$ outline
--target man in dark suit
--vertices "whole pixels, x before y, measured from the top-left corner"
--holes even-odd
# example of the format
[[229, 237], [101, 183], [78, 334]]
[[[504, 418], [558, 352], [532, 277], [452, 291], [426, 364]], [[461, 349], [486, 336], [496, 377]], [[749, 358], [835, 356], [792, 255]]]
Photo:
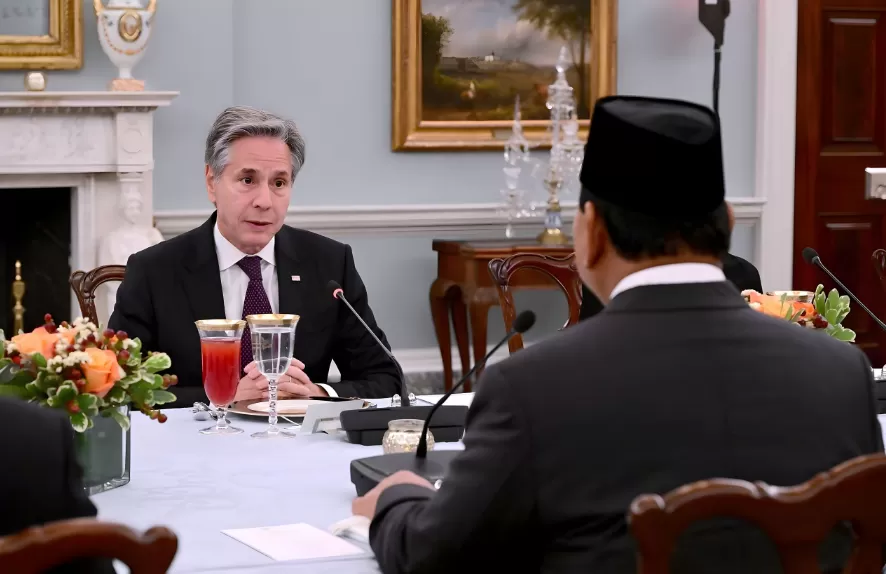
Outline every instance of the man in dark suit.
[[[383, 342], [386, 337], [376, 324], [368, 302], [367, 291], [357, 271], [350, 246], [316, 234], [284, 225], [292, 184], [304, 160], [304, 142], [294, 123], [266, 112], [246, 107], [233, 107], [220, 114], [208, 135], [205, 156], [207, 193], [217, 210], [201, 227], [130, 256], [109, 326], [141, 339], [144, 349], [169, 353], [178, 380], [176, 407], [207, 399], [202, 389], [200, 340], [194, 322], [201, 319], [240, 319], [252, 314], [283, 313], [299, 315], [292, 366], [279, 380], [280, 396], [307, 396], [330, 395], [372, 397], [390, 397], [398, 392], [399, 378], [395, 366], [350, 312], [333, 295], [326, 283], [337, 280], [352, 305]], [[243, 335], [241, 365], [244, 373], [237, 396], [240, 400], [266, 395], [267, 383], [252, 363], [251, 341], [248, 331]], [[328, 370], [333, 360], [342, 374], [342, 383], [327, 383]]]
[[[794, 486], [852, 457], [883, 451], [881, 429], [875, 414], [871, 370], [863, 354], [853, 346], [754, 311], [726, 279], [718, 263], [729, 246], [730, 228], [724, 190], [719, 121], [708, 108], [678, 101], [615, 96], [596, 103], [580, 179], [583, 187], [574, 225], [575, 259], [583, 280], [607, 305], [600, 314], [486, 369], [469, 413], [463, 452], [453, 461], [438, 491], [413, 473], [395, 473], [353, 504], [355, 513], [371, 517], [370, 542], [384, 573], [479, 572], [584, 572], [626, 574], [636, 571], [635, 548], [625, 517], [633, 498], [644, 493], [664, 493], [693, 481], [723, 477]], [[729, 521], [699, 530], [678, 557], [675, 572], [755, 573], [780, 570], [754, 534]], [[654, 179], [632, 177], [627, 158], [638, 158]], [[846, 556], [828, 552], [829, 565]]]
[[[750, 290], [762, 292], [762, 285], [759, 273], [754, 265], [741, 257], [726, 253], [721, 260], [723, 272], [727, 280], [731, 282], [739, 291]], [[582, 288], [582, 302], [580, 310], [580, 321], [602, 312], [603, 306], [599, 299], [583, 283]]]
[[[15, 399], [0, 397], [0, 436], [6, 437], [1, 448], [4, 469], [0, 474], [0, 537], [14, 534], [27, 528], [61, 520], [96, 517], [96, 509], [83, 490], [81, 469], [77, 461], [70, 422], [64, 414]], [[98, 560], [85, 560], [54, 570], [57, 574], [114, 572], [110, 561]]]

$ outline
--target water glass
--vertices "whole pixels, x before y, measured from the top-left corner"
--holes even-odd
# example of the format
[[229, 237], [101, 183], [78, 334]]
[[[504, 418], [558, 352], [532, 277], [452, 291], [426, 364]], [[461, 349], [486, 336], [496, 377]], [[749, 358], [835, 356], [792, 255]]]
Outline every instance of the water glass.
[[253, 352], [253, 359], [259, 371], [268, 380], [269, 424], [266, 430], [254, 433], [250, 436], [257, 438], [296, 437], [296, 432], [278, 427], [277, 402], [277, 387], [279, 377], [286, 372], [292, 361], [295, 331], [300, 316], [288, 314], [247, 315], [246, 320], [250, 329]]

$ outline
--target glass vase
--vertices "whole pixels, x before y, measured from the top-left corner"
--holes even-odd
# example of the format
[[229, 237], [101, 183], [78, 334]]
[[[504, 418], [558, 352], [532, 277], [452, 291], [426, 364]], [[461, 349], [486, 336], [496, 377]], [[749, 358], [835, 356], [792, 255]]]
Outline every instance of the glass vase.
[[[415, 452], [419, 443], [424, 421], [416, 419], [399, 419], [388, 422], [388, 429], [384, 435], [382, 445], [384, 454]], [[427, 450], [433, 450], [435, 442], [432, 434], [429, 429], [427, 436]]]
[[[124, 431], [115, 419], [110, 417], [94, 416], [93, 420], [94, 426], [83, 433], [76, 433], [77, 458], [83, 470], [83, 487], [90, 496], [128, 484], [130, 480], [130, 430]], [[131, 420], [129, 406], [122, 406], [117, 409], [122, 415]]]

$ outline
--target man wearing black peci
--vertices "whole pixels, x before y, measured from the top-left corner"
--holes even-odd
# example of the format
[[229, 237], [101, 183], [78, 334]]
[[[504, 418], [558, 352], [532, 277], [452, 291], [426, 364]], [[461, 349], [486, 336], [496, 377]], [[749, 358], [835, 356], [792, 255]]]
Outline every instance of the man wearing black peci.
[[[462, 453], [454, 459], [438, 491], [413, 473], [395, 473], [353, 504], [353, 512], [372, 518], [369, 541], [385, 574], [448, 572], [519, 572], [625, 574], [636, 571], [635, 548], [626, 519], [631, 501], [642, 493], [664, 493], [693, 481], [722, 477], [794, 486], [852, 457], [883, 451], [881, 429], [875, 414], [870, 366], [862, 353], [853, 346], [751, 310], [736, 288], [726, 281], [719, 262], [729, 247], [731, 219], [725, 200], [719, 120], [710, 109], [681, 101], [615, 96], [596, 103], [580, 178], [583, 187], [574, 224], [576, 262], [582, 279], [607, 306], [597, 317], [565, 330], [485, 370], [469, 413]], [[704, 524], [679, 547], [672, 571], [727, 574], [781, 572], [776, 556], [755, 532], [730, 521]], [[833, 571], [845, 557], [849, 541], [843, 535], [824, 550], [827, 571]], [[655, 178], [636, 178], [636, 160]]]
[[[388, 398], [399, 391], [399, 376], [395, 366], [352, 314], [337, 301], [326, 285], [331, 279], [340, 283], [348, 300], [383, 342], [386, 337], [376, 323], [349, 246], [316, 234], [284, 225], [294, 179], [304, 162], [305, 143], [294, 123], [267, 112], [243, 106], [228, 108], [218, 116], [207, 138], [205, 154], [205, 177], [208, 197], [217, 210], [201, 227], [132, 255], [127, 262], [126, 276], [118, 291], [116, 305], [108, 326], [141, 339], [145, 350], [167, 352], [180, 383], [173, 389], [178, 397], [173, 408], [207, 400], [202, 388], [200, 339], [193, 321], [204, 319], [240, 319], [252, 314], [282, 313], [299, 315], [291, 366], [279, 381], [280, 397], [333, 395]], [[267, 382], [252, 363], [251, 340], [247, 329], [242, 341], [241, 365], [244, 373], [236, 398], [240, 399], [258, 398], [267, 395]], [[342, 383], [326, 383], [331, 362], [335, 362], [342, 376]]]
[[[722, 267], [725, 278], [733, 284], [739, 291], [752, 290], [762, 293], [762, 285], [759, 273], [754, 264], [740, 257], [727, 253], [721, 259]], [[582, 301], [580, 311], [580, 321], [595, 316], [603, 309], [603, 305], [597, 297], [583, 283], [582, 288]]]

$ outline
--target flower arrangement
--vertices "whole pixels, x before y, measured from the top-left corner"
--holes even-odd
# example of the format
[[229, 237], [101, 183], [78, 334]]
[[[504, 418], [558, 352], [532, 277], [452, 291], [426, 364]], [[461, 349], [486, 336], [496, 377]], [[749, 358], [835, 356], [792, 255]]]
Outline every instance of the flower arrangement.
[[742, 291], [742, 294], [752, 308], [765, 314], [790, 321], [807, 328], [822, 330], [838, 340], [846, 342], [855, 342], [856, 334], [853, 330], [843, 327], [842, 323], [850, 312], [850, 299], [847, 295], [840, 296], [836, 289], [832, 289], [829, 293], [825, 295], [823, 285], [819, 284], [814, 293], [803, 293], [799, 299], [795, 299], [787, 293], [777, 294], [761, 294], [753, 290]]
[[177, 397], [166, 389], [178, 382], [174, 375], [159, 375], [171, 367], [171, 359], [164, 353], [152, 353], [142, 358], [140, 339], [130, 339], [124, 331], [101, 330], [93, 323], [80, 317], [71, 324], [63, 322], [57, 327], [50, 315], [45, 315], [45, 325], [27, 333], [22, 333], [7, 341], [0, 329], [0, 395], [14, 396], [52, 408], [62, 409], [67, 412], [74, 430], [80, 434], [93, 426], [93, 416], [112, 417], [124, 431], [129, 429], [129, 418], [120, 411], [120, 407], [129, 406], [162, 423], [166, 421], [166, 415], [152, 408], [158, 405], [173, 402]]

